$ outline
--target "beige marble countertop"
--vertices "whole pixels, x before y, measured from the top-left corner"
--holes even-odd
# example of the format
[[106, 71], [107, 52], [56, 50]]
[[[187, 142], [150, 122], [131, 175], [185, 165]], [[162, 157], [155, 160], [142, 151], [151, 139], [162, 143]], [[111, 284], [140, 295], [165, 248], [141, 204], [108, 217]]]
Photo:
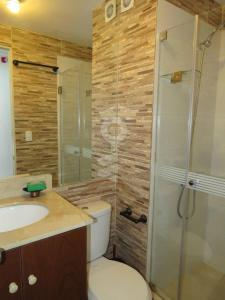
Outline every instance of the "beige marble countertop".
[[42, 193], [40, 197], [33, 199], [28, 196], [26, 197], [20, 197], [4, 199], [0, 200], [0, 208], [6, 206], [13, 204], [37, 204], [46, 206], [49, 210], [49, 214], [43, 219], [37, 222], [22, 228], [10, 231], [4, 233], [0, 233], [0, 248], [7, 250], [15, 248], [24, 245], [46, 238], [62, 233], [75, 229], [86, 226], [94, 222], [92, 218], [91, 218], [80, 209], [70, 203], [55, 192], [48, 192]]

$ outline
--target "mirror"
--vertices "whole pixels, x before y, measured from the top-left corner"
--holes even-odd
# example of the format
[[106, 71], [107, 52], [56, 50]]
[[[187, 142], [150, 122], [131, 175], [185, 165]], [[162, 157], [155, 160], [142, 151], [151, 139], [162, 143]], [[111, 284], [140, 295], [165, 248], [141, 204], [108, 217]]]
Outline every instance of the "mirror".
[[[0, 113], [0, 178], [25, 174], [35, 175], [44, 174], [53, 174], [53, 186], [66, 185], [88, 180], [98, 177], [109, 177], [114, 175], [112, 159], [115, 148], [115, 129], [113, 125], [116, 111], [111, 102], [108, 110], [106, 105], [102, 110], [93, 104], [94, 100], [92, 85], [92, 11], [102, 1], [98, 0], [84, 1], [69, 1], [70, 6], [65, 6], [65, 2], [61, 0], [57, 2], [57, 6], [53, 7], [49, 1], [42, 0], [35, 3], [31, 0], [26, 0], [21, 3], [20, 11], [15, 15], [8, 11], [5, 4], [0, 3], [0, 18], [2, 23], [7, 25], [0, 24], [0, 100], [1, 104]], [[99, 134], [104, 143], [108, 145], [105, 159], [99, 156], [96, 142], [99, 138]], [[105, 121], [99, 126], [99, 116]], [[111, 166], [106, 171], [106, 164]]]

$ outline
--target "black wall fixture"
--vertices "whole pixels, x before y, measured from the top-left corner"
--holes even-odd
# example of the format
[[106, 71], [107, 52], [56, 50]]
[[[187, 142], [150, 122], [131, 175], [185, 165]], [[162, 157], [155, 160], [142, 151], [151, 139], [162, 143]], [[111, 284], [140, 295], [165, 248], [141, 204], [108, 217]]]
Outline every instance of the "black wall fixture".
[[18, 67], [20, 64], [29, 65], [40, 67], [52, 69], [53, 72], [56, 73], [58, 72], [59, 67], [55, 66], [48, 65], [31, 62], [27, 62], [18, 60], [13, 60], [13, 64]]
[[124, 209], [126, 210], [120, 212], [120, 215], [128, 219], [134, 223], [139, 224], [137, 223], [142, 223], [146, 224], [147, 223], [147, 219], [146, 215], [142, 215], [138, 218], [133, 217], [132, 215], [133, 213], [132, 209], [128, 208]]

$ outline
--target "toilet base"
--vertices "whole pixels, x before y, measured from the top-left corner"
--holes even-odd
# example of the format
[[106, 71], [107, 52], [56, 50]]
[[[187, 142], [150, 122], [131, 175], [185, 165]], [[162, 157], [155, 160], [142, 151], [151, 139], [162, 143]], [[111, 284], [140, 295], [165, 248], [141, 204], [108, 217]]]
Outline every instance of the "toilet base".
[[137, 271], [125, 264], [116, 261], [110, 260], [102, 257], [88, 264], [88, 276], [89, 290], [88, 294], [89, 296], [88, 300], [152, 300], [152, 297], [150, 289], [148, 285], [144, 279]]

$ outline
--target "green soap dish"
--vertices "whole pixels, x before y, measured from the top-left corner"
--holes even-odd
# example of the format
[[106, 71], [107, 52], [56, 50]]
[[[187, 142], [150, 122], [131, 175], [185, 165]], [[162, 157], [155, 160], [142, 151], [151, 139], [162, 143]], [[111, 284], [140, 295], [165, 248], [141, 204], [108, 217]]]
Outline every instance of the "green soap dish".
[[38, 181], [36, 182], [31, 182], [27, 183], [27, 185], [23, 190], [30, 193], [31, 195], [31, 197], [38, 197], [40, 196], [40, 192], [46, 189], [47, 187], [45, 182], [43, 181]]
[[44, 181], [40, 181], [38, 182], [31, 182], [27, 183], [27, 190], [28, 192], [41, 191], [46, 189], [46, 183]]

